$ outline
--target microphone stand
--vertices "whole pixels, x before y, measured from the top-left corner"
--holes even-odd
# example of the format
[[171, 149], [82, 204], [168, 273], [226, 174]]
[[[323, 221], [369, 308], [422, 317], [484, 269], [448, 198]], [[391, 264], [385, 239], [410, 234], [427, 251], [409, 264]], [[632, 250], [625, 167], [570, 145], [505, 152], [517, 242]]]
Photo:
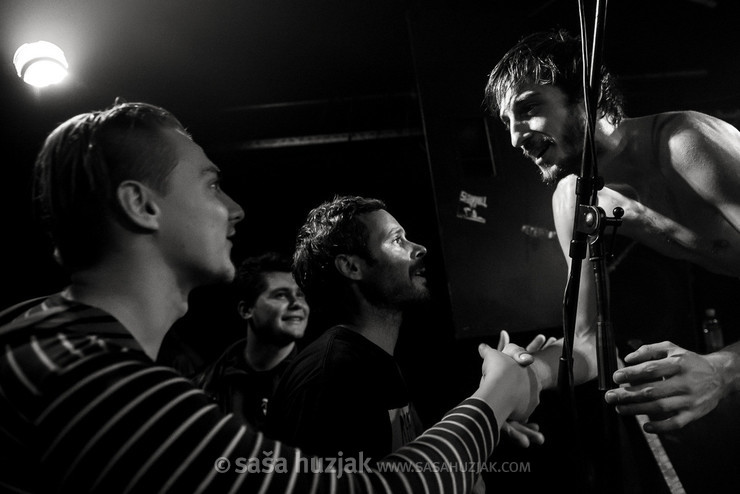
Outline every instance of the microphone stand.
[[[603, 186], [603, 180], [598, 174], [594, 139], [596, 108], [600, 89], [601, 61], [606, 1], [597, 0], [593, 37], [592, 55], [589, 59], [586, 47], [588, 38], [583, 13], [583, 0], [579, 0], [579, 10], [581, 14], [581, 30], [584, 83], [584, 102], [586, 114], [586, 123], [581, 171], [576, 188], [576, 204], [570, 250], [571, 266], [563, 302], [563, 319], [564, 335], [563, 350], [559, 365], [558, 385], [562, 396], [570, 405], [572, 426], [578, 437], [573, 370], [573, 348], [582, 264], [588, 245], [594, 278], [598, 312], [597, 329], [598, 395], [601, 400], [603, 433], [595, 467], [586, 473], [590, 490], [597, 492], [621, 492], [620, 457], [621, 450], [618, 435], [618, 418], [615, 411], [607, 406], [603, 398], [606, 391], [615, 387], [612, 377], [617, 368], [616, 351], [610, 315], [606, 262], [607, 254], [603, 245], [605, 229], [609, 226], [613, 227], [614, 237], [624, 212], [621, 208], [615, 208], [613, 217], [607, 217], [603, 209], [598, 206], [597, 193]], [[583, 455], [583, 451], [578, 451], [578, 457]]]

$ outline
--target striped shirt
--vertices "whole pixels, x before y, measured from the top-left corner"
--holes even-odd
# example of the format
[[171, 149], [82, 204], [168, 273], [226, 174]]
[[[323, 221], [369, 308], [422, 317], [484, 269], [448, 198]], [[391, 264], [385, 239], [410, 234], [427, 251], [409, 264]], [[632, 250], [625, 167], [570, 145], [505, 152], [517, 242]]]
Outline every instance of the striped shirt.
[[0, 328], [0, 489], [12, 492], [137, 492], [256, 492], [274, 493], [343, 492], [426, 492], [463, 493], [471, 490], [476, 475], [472, 466], [486, 461], [498, 439], [498, 427], [490, 407], [482, 400], [468, 398], [428, 431], [368, 470], [360, 458], [307, 458], [297, 449], [269, 439], [253, 427], [223, 413], [194, 385], [170, 368], [155, 365], [131, 335], [115, 318], [96, 308], [72, 302], [57, 294], [26, 310], [5, 312], [14, 320]]

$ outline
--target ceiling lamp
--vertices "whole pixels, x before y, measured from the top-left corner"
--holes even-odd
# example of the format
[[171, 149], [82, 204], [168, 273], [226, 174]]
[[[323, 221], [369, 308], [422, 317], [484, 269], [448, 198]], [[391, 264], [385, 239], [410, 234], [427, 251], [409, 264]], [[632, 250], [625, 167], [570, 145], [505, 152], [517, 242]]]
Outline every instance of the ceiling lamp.
[[46, 41], [38, 41], [33, 43], [27, 43], [18, 48], [13, 58], [13, 62], [18, 74], [26, 83], [36, 87], [44, 87], [61, 82], [66, 77], [68, 65], [63, 52], [58, 46]]

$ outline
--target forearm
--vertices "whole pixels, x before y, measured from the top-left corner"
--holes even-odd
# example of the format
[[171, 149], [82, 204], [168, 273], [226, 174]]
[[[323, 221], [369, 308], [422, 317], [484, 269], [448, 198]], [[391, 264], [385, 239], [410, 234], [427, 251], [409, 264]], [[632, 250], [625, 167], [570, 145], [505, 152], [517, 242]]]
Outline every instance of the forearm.
[[[477, 475], [475, 466], [482, 466], [492, 453], [499, 436], [499, 425], [487, 401], [473, 396], [445, 415], [442, 420], [415, 440], [383, 459], [374, 472], [384, 480], [371, 476], [373, 482], [380, 481], [376, 487], [389, 481], [393, 492], [470, 492], [475, 482]], [[393, 471], [410, 472], [400, 479], [395, 475], [390, 475]]]
[[[586, 332], [575, 338], [573, 353], [573, 365], [574, 385], [582, 384], [597, 377], [597, 361], [595, 337], [591, 332]], [[543, 389], [551, 389], [557, 386], [560, 364], [563, 353], [563, 340], [562, 338], [535, 354], [535, 360], [532, 365], [537, 373], [541, 376]]]
[[[323, 459], [306, 457], [299, 451], [267, 438], [250, 426], [223, 416], [205, 395], [170, 370], [127, 360], [123, 355], [122, 360], [92, 361], [64, 374], [53, 387], [39, 388], [49, 403], [57, 403], [67, 390], [84, 381], [87, 396], [96, 406], [78, 402], [68, 406], [43, 406], [37, 409], [43, 414], [39, 435], [51, 442], [42, 449], [48, 453], [42, 464], [50, 472], [53, 484], [81, 492], [97, 488], [105, 492], [171, 490], [256, 492], [261, 489], [267, 492], [324, 492], [336, 485], [338, 491], [370, 492], [374, 491], [413, 492], [426, 489], [430, 492], [469, 492], [476, 476], [470, 465], [484, 463], [490, 455], [498, 438], [499, 426], [489, 405], [478, 399], [468, 399], [415, 441], [381, 461], [387, 468], [374, 467], [361, 458]], [[80, 410], [87, 410], [83, 421]], [[31, 416], [29, 409], [23, 415]]]
[[498, 423], [504, 423], [512, 414], [515, 408], [514, 397], [517, 393], [510, 388], [516, 384], [509, 380], [501, 380], [496, 386], [490, 387], [479, 387], [472, 396], [472, 398], [484, 401], [492, 411], [494, 416]]

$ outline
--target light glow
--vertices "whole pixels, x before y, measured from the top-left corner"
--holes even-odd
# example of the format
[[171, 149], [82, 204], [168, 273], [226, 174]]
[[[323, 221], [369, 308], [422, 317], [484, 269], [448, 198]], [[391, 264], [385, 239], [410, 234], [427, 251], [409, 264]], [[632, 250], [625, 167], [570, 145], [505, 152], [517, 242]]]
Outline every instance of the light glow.
[[58, 46], [46, 41], [39, 41], [32, 43], [27, 43], [18, 48], [14, 56], [13, 61], [18, 75], [28, 84], [40, 88], [61, 82], [67, 75], [68, 64], [63, 51]]

